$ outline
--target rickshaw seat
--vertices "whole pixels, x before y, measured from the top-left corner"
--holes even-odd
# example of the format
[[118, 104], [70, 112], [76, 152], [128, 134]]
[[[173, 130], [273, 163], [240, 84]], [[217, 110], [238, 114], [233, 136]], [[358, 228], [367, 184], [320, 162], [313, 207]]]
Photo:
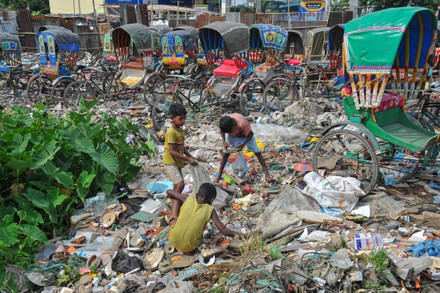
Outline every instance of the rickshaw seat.
[[213, 71], [214, 73], [214, 75], [221, 76], [229, 76], [234, 77], [238, 76], [240, 72], [242, 69], [236, 66], [235, 61], [230, 59], [226, 59], [224, 60], [223, 60], [222, 64]]
[[124, 67], [122, 68], [127, 69], [140, 70], [144, 70], [144, 68], [142, 60], [138, 60], [140, 61], [130, 61], [122, 66]]
[[375, 118], [379, 133], [374, 133], [377, 131], [371, 131], [377, 136], [394, 144], [408, 149], [415, 152], [426, 149], [435, 144], [437, 137], [436, 133], [429, 131], [414, 123], [409, 119], [401, 107], [394, 107], [376, 113]]

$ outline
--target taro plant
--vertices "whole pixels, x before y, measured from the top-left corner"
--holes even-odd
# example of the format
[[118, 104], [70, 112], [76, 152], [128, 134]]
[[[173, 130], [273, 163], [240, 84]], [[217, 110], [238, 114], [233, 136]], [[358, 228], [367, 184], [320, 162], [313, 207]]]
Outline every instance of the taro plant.
[[[33, 262], [33, 254], [40, 244], [46, 242], [47, 238], [63, 232], [69, 227], [68, 217], [74, 208], [83, 203], [87, 197], [93, 196], [100, 190], [110, 195], [125, 182], [133, 179], [140, 169], [139, 159], [143, 154], [154, 155], [154, 144], [152, 140], [135, 144], [128, 144], [126, 140], [129, 135], [137, 131], [137, 127], [125, 119], [118, 119], [104, 114], [98, 118], [91, 110], [95, 102], [82, 101], [79, 113], [73, 112], [61, 119], [45, 112], [42, 105], [38, 105], [36, 110], [31, 112], [24, 107], [15, 107], [7, 111], [0, 112], [0, 284], [7, 284], [9, 278], [5, 273], [5, 263], [12, 263], [24, 268]], [[10, 290], [10, 286], [0, 285], [0, 290]]]

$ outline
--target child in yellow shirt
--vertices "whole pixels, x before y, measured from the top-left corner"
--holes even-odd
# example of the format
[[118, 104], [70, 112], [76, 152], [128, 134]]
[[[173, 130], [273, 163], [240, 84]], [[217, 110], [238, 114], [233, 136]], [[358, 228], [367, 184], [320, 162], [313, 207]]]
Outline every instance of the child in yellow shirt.
[[223, 235], [232, 237], [236, 235], [237, 233], [227, 228], [220, 220], [216, 212], [211, 204], [216, 199], [216, 189], [214, 185], [210, 183], [203, 183], [195, 196], [191, 195], [187, 197], [180, 193], [170, 190], [167, 191], [167, 195], [171, 198], [183, 203], [180, 209], [180, 214], [175, 225], [171, 227], [169, 237], [175, 248], [182, 252], [187, 253], [192, 252], [199, 247], [202, 242], [203, 231], [211, 218], [216, 226]]
[[[183, 105], [179, 104], [172, 104], [169, 109], [169, 114], [172, 122], [172, 126], [168, 128], [166, 133], [164, 147], [163, 163], [165, 166], [165, 170], [169, 178], [173, 184], [173, 190], [179, 193], [181, 193], [185, 185], [182, 173], [182, 168], [184, 167], [185, 161], [192, 165], [196, 165], [198, 163], [195, 159], [185, 148], [184, 141], [185, 143], [185, 132], [182, 127], [185, 125], [187, 112]], [[180, 206], [181, 204], [172, 198], [172, 209], [171, 213], [170, 224], [173, 224], [179, 215]]]

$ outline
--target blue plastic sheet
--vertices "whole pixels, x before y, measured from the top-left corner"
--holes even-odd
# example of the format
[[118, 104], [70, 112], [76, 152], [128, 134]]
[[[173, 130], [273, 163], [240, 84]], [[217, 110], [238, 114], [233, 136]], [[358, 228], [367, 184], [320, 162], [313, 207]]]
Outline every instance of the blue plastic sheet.
[[430, 256], [436, 257], [440, 255], [440, 240], [426, 240], [417, 244], [413, 247], [412, 248], [408, 248], [407, 250], [412, 252], [413, 257], [420, 257], [427, 254]]

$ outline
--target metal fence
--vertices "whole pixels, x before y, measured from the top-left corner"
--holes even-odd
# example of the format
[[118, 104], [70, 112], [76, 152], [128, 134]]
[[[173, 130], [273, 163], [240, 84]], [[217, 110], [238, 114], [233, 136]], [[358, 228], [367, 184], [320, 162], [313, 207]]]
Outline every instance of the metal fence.
[[284, 28], [305, 28], [323, 26], [327, 24], [329, 13], [290, 13], [290, 21], [287, 13], [265, 13], [263, 14], [251, 12], [226, 12], [226, 20], [228, 21], [239, 22], [244, 24], [249, 25], [257, 23], [261, 23], [277, 25]]

